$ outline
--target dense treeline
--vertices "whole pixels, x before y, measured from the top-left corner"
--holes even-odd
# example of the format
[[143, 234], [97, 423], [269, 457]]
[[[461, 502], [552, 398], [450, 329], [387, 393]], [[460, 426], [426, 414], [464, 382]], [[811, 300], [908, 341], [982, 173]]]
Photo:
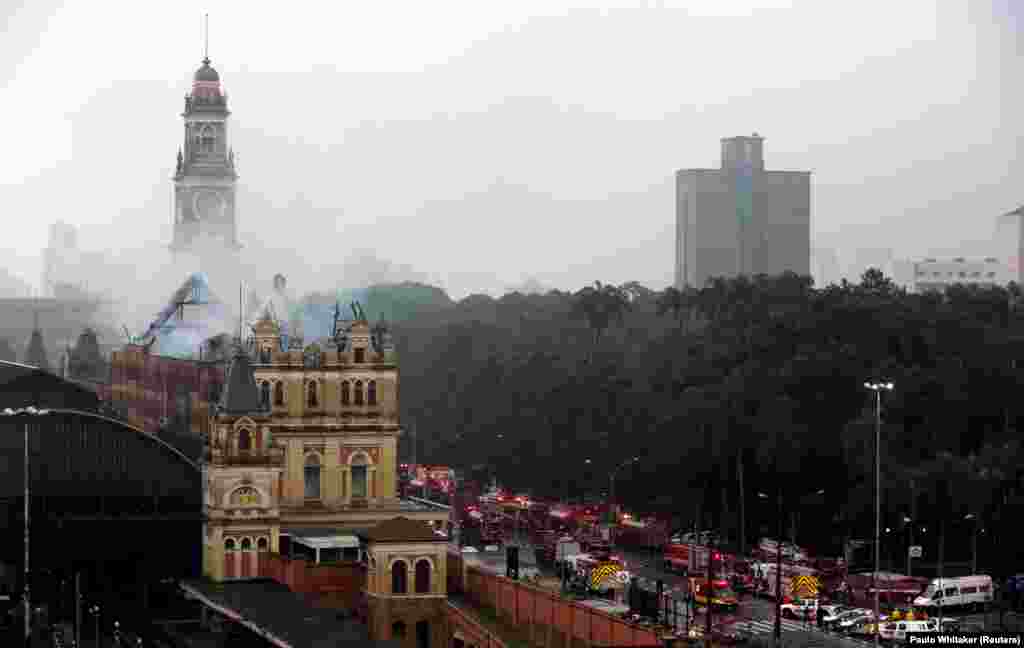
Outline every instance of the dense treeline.
[[[380, 290], [366, 310], [393, 318], [402, 366], [401, 402], [406, 429], [415, 429], [420, 459], [463, 466], [491, 466], [503, 483], [545, 494], [578, 496], [608, 492], [611, 474], [629, 457], [640, 457], [638, 465], [617, 470], [617, 495], [633, 507], [670, 513], [682, 520], [709, 518], [735, 540], [742, 520], [747, 539], [776, 521], [775, 494], [782, 491], [787, 509], [801, 509], [800, 520], [786, 515], [790, 533], [834, 543], [843, 535], [868, 535], [873, 528], [874, 397], [863, 382], [877, 379], [895, 382], [896, 390], [883, 395], [882, 463], [884, 526], [902, 530], [905, 518], [957, 526], [968, 515], [998, 533], [999, 525], [1024, 512], [1019, 497], [1019, 431], [1024, 423], [1024, 408], [1016, 399], [1020, 384], [1018, 363], [1024, 353], [1024, 314], [1019, 289], [952, 287], [945, 295], [904, 293], [874, 269], [859, 282], [813, 289], [810, 279], [791, 275], [713, 281], [700, 290], [653, 292], [637, 284], [588, 287], [574, 294], [474, 296], [452, 304], [416, 285]], [[428, 300], [402, 298], [403, 290]]]

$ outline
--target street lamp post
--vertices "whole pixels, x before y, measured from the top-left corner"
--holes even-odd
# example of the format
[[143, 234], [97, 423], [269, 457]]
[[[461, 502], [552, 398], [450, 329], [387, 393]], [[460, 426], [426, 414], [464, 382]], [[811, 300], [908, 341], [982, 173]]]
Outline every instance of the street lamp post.
[[[612, 514], [612, 520], [613, 524], [617, 524], [618, 520], [618, 508], [616, 500], [616, 489], [615, 489], [617, 473], [622, 469], [639, 461], [639, 457], [633, 457], [616, 467], [610, 474], [610, 507]], [[610, 530], [609, 537], [610, 544], [614, 549], [614, 535]]]
[[95, 635], [96, 639], [96, 646], [99, 646], [99, 605], [94, 605], [89, 608], [89, 613], [92, 614], [92, 619], [96, 633]]
[[876, 511], [875, 540], [875, 566], [873, 579], [874, 593], [873, 621], [876, 625], [874, 636], [874, 645], [879, 646], [879, 634], [877, 626], [879, 618], [879, 589], [878, 582], [880, 562], [880, 444], [881, 418], [881, 394], [883, 390], [892, 392], [894, 385], [890, 382], [865, 382], [864, 387], [875, 392], [876, 398], [875, 471], [875, 507]]
[[[23, 464], [24, 500], [24, 586], [23, 593], [24, 615], [24, 643], [26, 647], [31, 646], [31, 622], [32, 614], [30, 584], [30, 465], [29, 438], [29, 423], [27, 418], [24, 423], [24, 460]], [[0, 414], [4, 416], [17, 416], [21, 415], [36, 416], [44, 416], [51, 412], [46, 409], [38, 409], [32, 406], [15, 410], [7, 407]]]
[[973, 575], [978, 573], [977, 562], [977, 546], [978, 524], [979, 520], [977, 515], [973, 513], [969, 513], [964, 518], [965, 520], [973, 522], [972, 537], [972, 550], [971, 573]]

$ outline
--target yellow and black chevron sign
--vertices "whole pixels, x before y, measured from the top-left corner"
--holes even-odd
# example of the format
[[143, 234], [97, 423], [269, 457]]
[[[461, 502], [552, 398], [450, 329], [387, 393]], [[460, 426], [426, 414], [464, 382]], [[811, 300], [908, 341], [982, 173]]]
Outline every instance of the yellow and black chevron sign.
[[616, 563], [604, 563], [595, 567], [591, 572], [589, 582], [591, 588], [596, 589], [613, 578], [616, 573], [621, 569]]
[[820, 586], [818, 579], [812, 576], [802, 575], [794, 578], [792, 584], [792, 591], [794, 595], [809, 598], [816, 597]]

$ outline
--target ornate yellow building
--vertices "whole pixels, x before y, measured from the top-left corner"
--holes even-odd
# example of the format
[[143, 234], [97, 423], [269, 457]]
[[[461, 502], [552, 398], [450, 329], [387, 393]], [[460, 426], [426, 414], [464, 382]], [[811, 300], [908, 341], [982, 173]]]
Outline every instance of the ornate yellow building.
[[300, 554], [312, 561], [368, 560], [369, 548], [358, 540], [383, 521], [398, 519], [445, 524], [449, 512], [397, 497], [397, 442], [400, 435], [397, 357], [384, 326], [372, 328], [356, 307], [356, 317], [345, 324], [336, 323], [333, 337], [304, 345], [300, 326], [289, 326], [290, 336], [282, 337], [282, 326], [268, 309], [254, 326], [252, 338], [236, 352], [217, 411], [213, 417], [204, 472], [206, 518], [204, 572], [215, 581], [256, 577], [261, 551]]

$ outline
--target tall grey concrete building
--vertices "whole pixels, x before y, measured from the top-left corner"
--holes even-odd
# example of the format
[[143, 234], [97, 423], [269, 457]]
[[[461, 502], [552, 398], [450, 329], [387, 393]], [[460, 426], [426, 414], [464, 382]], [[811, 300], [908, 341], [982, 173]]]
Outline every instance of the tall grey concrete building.
[[675, 283], [678, 288], [685, 286], [701, 287], [712, 277], [783, 273], [788, 270], [803, 275], [810, 275], [810, 171], [769, 171], [764, 168], [763, 138], [756, 134], [722, 139], [722, 160], [720, 169], [684, 169], [676, 172], [676, 217], [677, 227]]

